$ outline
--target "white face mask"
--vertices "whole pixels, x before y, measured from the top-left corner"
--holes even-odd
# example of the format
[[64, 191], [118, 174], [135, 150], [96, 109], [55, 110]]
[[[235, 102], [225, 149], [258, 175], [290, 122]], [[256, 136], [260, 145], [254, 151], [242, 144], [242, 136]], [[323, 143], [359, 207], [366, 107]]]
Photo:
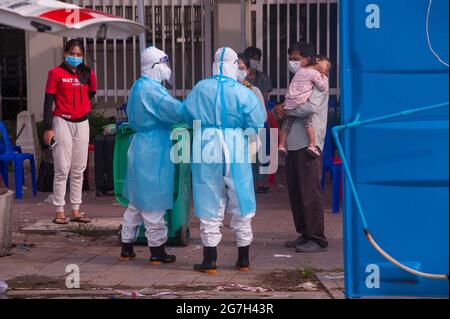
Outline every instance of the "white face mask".
[[243, 82], [246, 78], [248, 76], [248, 72], [245, 70], [243, 70], [239, 69], [238, 72], [237, 79], [239, 82]]
[[295, 74], [297, 72], [301, 69], [301, 62], [299, 61], [289, 61], [289, 70], [290, 72]]
[[250, 62], [250, 68], [254, 70], [257, 70], [258, 69], [260, 65], [260, 61], [258, 60], [251, 59]]
[[160, 67], [160, 69], [161, 79], [164, 80], [168, 81], [170, 85], [171, 84], [172, 86], [171, 74], [172, 76], [172, 71], [168, 65], [166, 64], [162, 64]]
[[145, 67], [141, 70], [141, 74], [159, 82], [163, 82], [165, 80], [170, 83], [169, 84], [173, 85], [172, 82], [171, 76], [172, 72], [170, 68], [167, 64], [163, 63], [161, 63], [154, 65], [153, 68], [149, 65]]

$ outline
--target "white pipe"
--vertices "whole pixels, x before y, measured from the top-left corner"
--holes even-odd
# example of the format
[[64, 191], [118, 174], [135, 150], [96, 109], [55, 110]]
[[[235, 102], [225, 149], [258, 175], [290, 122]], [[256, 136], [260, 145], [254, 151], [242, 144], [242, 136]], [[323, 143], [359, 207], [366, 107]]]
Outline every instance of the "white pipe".
[[430, 34], [430, 30], [429, 26], [430, 18], [433, 2], [433, 0], [429, 0], [429, 3], [427, 11], [426, 22], [426, 31], [427, 43], [429, 48], [431, 52], [437, 59], [440, 63], [448, 68], [449, 67], [449, 63], [444, 61], [434, 49], [432, 45]]
[[245, 4], [245, 0], [240, 0], [240, 4], [241, 26], [242, 30], [241, 35], [241, 52], [243, 52], [245, 50], [246, 46], [246, 30], [247, 32], [246, 23], [246, 17]]
[[[122, 42], [123, 50], [123, 87], [126, 93], [127, 87], [127, 45], [126, 47], [127, 42], [126, 39], [123, 39], [123, 44]], [[123, 18], [126, 18], [126, 11], [125, 2], [126, 1], [122, 0], [122, 14]], [[125, 93], [124, 98], [125, 104], [127, 101], [127, 93], [126, 95]]]
[[[175, 35], [176, 37], [175, 30], [175, 13], [174, 0], [171, 0], [171, 29], [172, 49], [172, 57], [171, 66], [175, 71], [176, 69], [176, 63], [177, 65], [176, 57], [176, 53], [175, 48], [176, 50], [176, 46]], [[176, 78], [174, 75], [173, 82], [172, 91], [173, 96], [176, 96]], [[184, 52], [181, 53], [184, 54]]]
[[[117, 103], [118, 101], [118, 96], [117, 92], [118, 88], [118, 81], [117, 74], [118, 70], [117, 65], [117, 40], [115, 39], [113, 39], [113, 72], [114, 92], [114, 102]], [[116, 6], [114, 2], [113, 1], [112, 10], [112, 14], [115, 15], [116, 15]]]
[[449, 279], [448, 274], [434, 274], [422, 272], [418, 271], [407, 266], [401, 263], [394, 258], [390, 255], [377, 244], [370, 233], [366, 234], [368, 240], [371, 244], [382, 256], [395, 265], [403, 270], [416, 276], [432, 279], [444, 280], [448, 280]]
[[[107, 42], [105, 38], [103, 41], [103, 59], [104, 87], [104, 101], [107, 102], [108, 100], [108, 76], [107, 57]], [[103, 12], [107, 13], [106, 9], [105, 0], [102, 5], [103, 8]]]
[[[136, 80], [137, 76], [137, 70], [136, 51], [136, 37], [134, 36], [132, 37], [133, 51], [133, 75], [132, 79], [135, 80]], [[134, 3], [134, 1], [132, 1], [132, 17], [134, 21], [136, 14], [136, 9]]]
[[[144, 0], [137, 0], [138, 10], [137, 15], [138, 13], [138, 22], [144, 25]], [[139, 34], [139, 44], [140, 52], [141, 52], [145, 49], [146, 45], [145, 36], [145, 32], [143, 32]]]

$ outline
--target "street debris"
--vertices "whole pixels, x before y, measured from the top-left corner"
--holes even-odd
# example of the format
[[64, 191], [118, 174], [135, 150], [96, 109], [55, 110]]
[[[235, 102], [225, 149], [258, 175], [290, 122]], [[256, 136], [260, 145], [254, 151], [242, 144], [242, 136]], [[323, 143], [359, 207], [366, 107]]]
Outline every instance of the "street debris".
[[311, 282], [306, 282], [294, 287], [297, 288], [302, 289], [306, 291], [318, 291], [319, 289], [317, 285], [315, 283]]
[[274, 258], [292, 258], [292, 256], [290, 255], [286, 255], [276, 254], [275, 253]]
[[155, 294], [152, 295], [152, 297], [158, 297], [170, 295], [177, 295], [177, 293], [176, 292], [168, 291], [162, 291], [160, 292], [159, 292]]
[[204, 290], [194, 291], [173, 291], [169, 289], [144, 288], [143, 289], [131, 291], [123, 290], [114, 290], [114, 294], [113, 299], [128, 299], [126, 298], [136, 299], [145, 297], [156, 298], [179, 298], [183, 296], [189, 296], [203, 294], [208, 292]]
[[158, 289], [150, 288], [144, 288], [140, 290], [139, 289], [139, 293], [143, 295], [152, 295], [158, 292], [159, 291]]
[[186, 259], [190, 258], [193, 251], [202, 249], [202, 246], [200, 245], [196, 245], [194, 246], [193, 246], [187, 249], [187, 253], [185, 257], [183, 258]]
[[193, 291], [188, 291], [184, 292], [178, 291], [179, 292], [166, 289], [160, 290], [162, 289], [148, 288], [144, 288], [140, 290], [139, 289], [139, 293], [146, 296], [156, 297], [171, 296], [193, 295], [206, 293], [206, 291], [205, 290]]
[[215, 289], [218, 291], [230, 290], [234, 290], [238, 289], [238, 290], [254, 292], [261, 293], [269, 292], [273, 292], [275, 291], [271, 288], [254, 287], [238, 284], [229, 284], [225, 286], [219, 286]]
[[35, 247], [35, 244], [31, 243], [21, 243], [19, 244], [13, 244], [13, 247], [19, 249], [28, 250], [26, 251], [30, 250], [30, 249]]
[[131, 291], [119, 290], [115, 290], [114, 292], [119, 294], [118, 298], [123, 297], [130, 297], [134, 299], [137, 298], [146, 296], [137, 291]]

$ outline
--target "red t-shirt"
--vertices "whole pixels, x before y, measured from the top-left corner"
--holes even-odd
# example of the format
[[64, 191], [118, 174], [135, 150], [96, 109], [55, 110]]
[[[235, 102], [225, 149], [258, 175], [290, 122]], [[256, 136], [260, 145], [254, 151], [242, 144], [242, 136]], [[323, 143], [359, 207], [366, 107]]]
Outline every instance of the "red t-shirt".
[[76, 73], [72, 73], [60, 66], [48, 71], [48, 77], [46, 87], [46, 94], [55, 94], [55, 108], [53, 112], [53, 116], [58, 116], [70, 120], [74, 120], [79, 119], [85, 116], [89, 113], [91, 106], [88, 94], [88, 92], [96, 92], [96, 78], [94, 73], [91, 69], [89, 84], [81, 84]]

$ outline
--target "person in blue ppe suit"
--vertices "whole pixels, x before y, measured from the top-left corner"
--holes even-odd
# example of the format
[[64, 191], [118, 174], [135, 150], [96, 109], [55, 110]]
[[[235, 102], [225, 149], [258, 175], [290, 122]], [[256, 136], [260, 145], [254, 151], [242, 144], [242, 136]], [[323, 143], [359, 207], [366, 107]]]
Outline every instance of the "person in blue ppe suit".
[[[265, 111], [260, 101], [253, 92], [236, 81], [238, 76], [238, 57], [235, 51], [229, 48], [221, 48], [216, 52], [213, 68], [213, 77], [199, 82], [193, 89], [184, 102], [186, 115], [186, 122], [194, 127], [192, 172], [195, 215], [199, 217], [202, 243], [204, 247], [202, 263], [194, 265], [194, 270], [209, 273], [216, 273], [217, 247], [222, 237], [220, 229], [223, 225], [224, 213], [232, 213], [230, 227], [236, 239], [238, 248], [238, 259], [236, 265], [241, 271], [249, 271], [249, 247], [253, 239], [251, 220], [255, 213], [256, 207], [251, 162], [248, 155], [248, 135], [255, 137], [259, 129], [263, 128], [266, 117]], [[205, 160], [204, 155], [210, 154], [211, 145], [219, 146], [220, 159], [215, 161]], [[195, 159], [196, 140], [200, 136], [202, 160]], [[201, 129], [197, 129], [194, 121], [201, 121]], [[236, 140], [244, 141], [239, 145]], [[217, 151], [216, 147], [213, 153]]]
[[168, 57], [164, 52], [154, 47], [149, 47], [141, 53], [141, 76], [132, 86], [127, 107], [127, 114], [130, 126], [136, 132], [132, 138], [128, 153], [128, 162], [126, 179], [123, 191], [124, 197], [129, 200], [129, 205], [124, 215], [121, 234], [122, 238], [122, 245], [121, 260], [128, 260], [135, 257], [133, 245], [142, 222], [144, 222], [148, 244], [151, 253], [150, 264], [170, 263], [175, 261], [175, 256], [167, 254], [164, 248], [168, 232], [164, 217], [166, 210], [172, 208], [173, 202], [174, 164], [170, 158], [170, 150], [172, 146], [170, 135], [172, 125], [183, 121], [183, 106], [181, 102], [172, 97], [162, 85], [163, 80], [170, 81], [171, 73]]

